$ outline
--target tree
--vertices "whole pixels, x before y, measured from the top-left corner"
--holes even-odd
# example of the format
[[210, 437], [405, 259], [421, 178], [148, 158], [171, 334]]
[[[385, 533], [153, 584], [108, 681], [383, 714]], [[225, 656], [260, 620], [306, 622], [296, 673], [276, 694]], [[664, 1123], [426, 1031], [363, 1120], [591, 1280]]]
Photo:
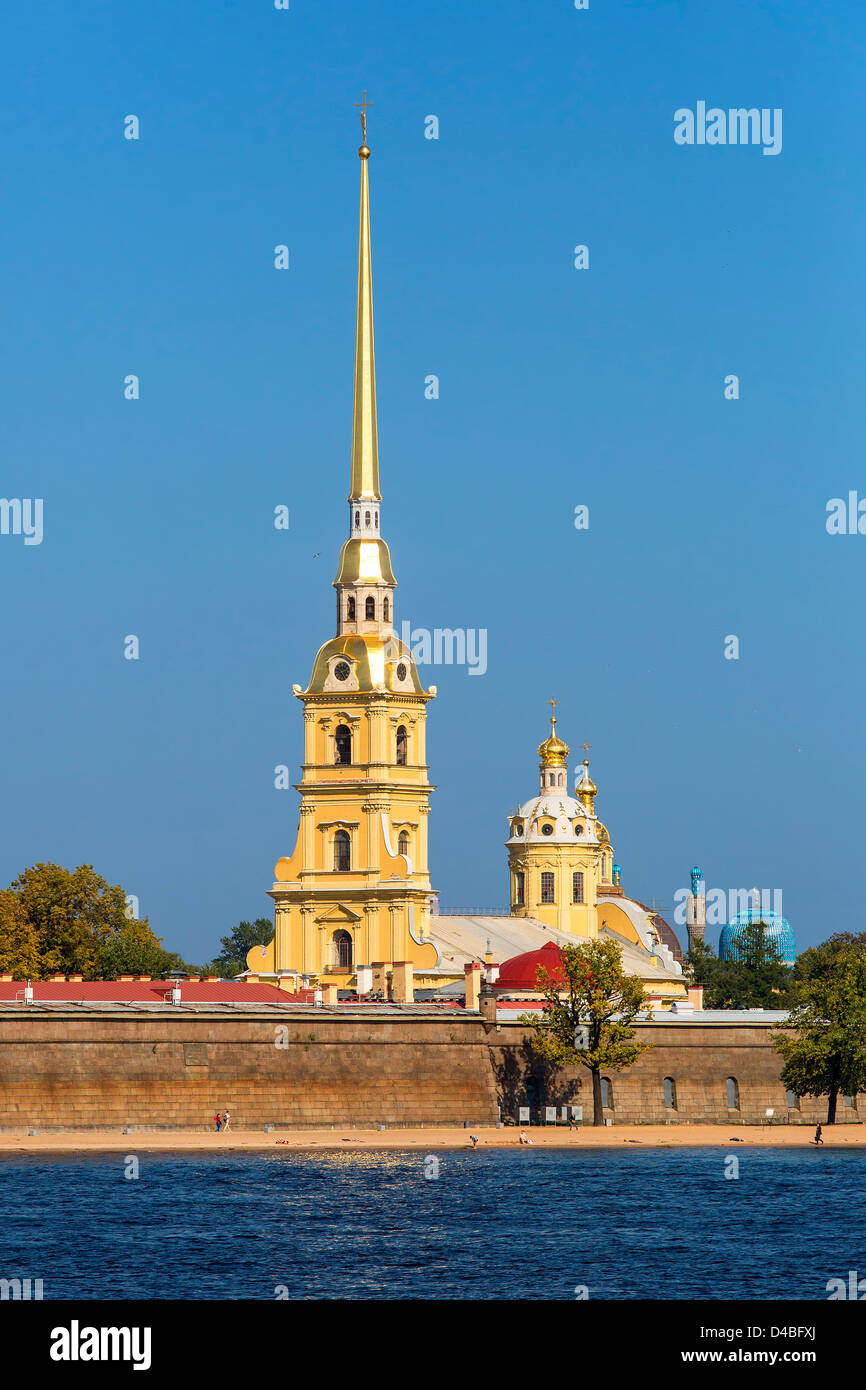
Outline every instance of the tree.
[[[632, 1024], [645, 1003], [641, 979], [624, 973], [620, 948], [611, 941], [594, 940], [561, 949], [561, 968], [552, 975], [540, 966], [536, 984], [544, 996], [543, 1019], [524, 1017], [535, 1029], [532, 1045], [535, 1052], [557, 1068], [579, 1065], [590, 1071], [592, 1078], [594, 1125], [603, 1125], [601, 1070], [619, 1071], [633, 1064], [649, 1045], [637, 1040]], [[579, 1026], [588, 1028], [588, 1047], [576, 1047], [576, 1033]]]
[[713, 1009], [784, 1008], [792, 1001], [793, 971], [783, 963], [778, 943], [766, 934], [766, 925], [760, 921], [741, 924], [735, 935], [736, 959], [720, 960], [705, 942], [696, 941], [685, 958], [695, 983], [704, 986], [704, 1007]]
[[783, 1030], [774, 1030], [771, 1036], [774, 1045], [785, 1060], [781, 1075], [782, 1082], [797, 1095], [828, 1096], [827, 1125], [835, 1123], [838, 1094], [854, 1095], [866, 1088], [866, 950], [850, 943], [834, 947], [828, 942], [817, 948], [806, 969], [819, 964], [821, 968], [802, 983], [802, 1000], [794, 1007]]
[[17, 979], [40, 978], [40, 954], [38, 938], [33, 924], [29, 921], [21, 899], [10, 887], [0, 891], [0, 973], [11, 974]]
[[223, 978], [231, 978], [243, 972], [247, 967], [247, 953], [255, 946], [265, 946], [274, 938], [274, 925], [268, 918], [260, 917], [253, 922], [242, 921], [231, 931], [230, 935], [221, 939], [222, 951], [214, 963], [217, 973]]
[[799, 954], [795, 962], [794, 973], [795, 980], [801, 983], [814, 979], [831, 975], [841, 952], [851, 952], [866, 954], [866, 933], [839, 932], [832, 935], [825, 941], [814, 947], [808, 948]]
[[163, 950], [162, 939], [155, 935], [146, 921], [128, 919], [115, 934], [100, 946], [97, 957], [99, 976], [106, 979], [115, 979], [122, 974], [146, 974], [157, 978], [175, 970], [188, 970], [180, 955]]
[[111, 885], [88, 864], [69, 870], [50, 862], [36, 864], [24, 870], [0, 896], [0, 967], [20, 978], [43, 979], [55, 973], [80, 973], [87, 981], [129, 973], [159, 975], [184, 966], [180, 956], [165, 951], [146, 920], [129, 918], [126, 895], [121, 885]]
[[38, 973], [43, 977], [55, 973], [81, 973], [85, 979], [99, 978], [99, 950], [128, 923], [126, 894], [119, 885], [110, 885], [89, 865], [82, 865], [71, 871], [52, 863], [38, 863], [23, 871], [12, 883], [9, 890], [17, 895], [21, 910], [35, 933], [39, 956]]

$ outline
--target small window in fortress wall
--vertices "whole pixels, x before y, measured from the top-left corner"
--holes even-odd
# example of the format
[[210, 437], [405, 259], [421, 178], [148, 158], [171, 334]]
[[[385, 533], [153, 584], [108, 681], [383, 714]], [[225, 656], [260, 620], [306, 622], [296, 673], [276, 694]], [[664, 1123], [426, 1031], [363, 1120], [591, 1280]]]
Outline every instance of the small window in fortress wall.
[[676, 1085], [675, 1080], [670, 1077], [665, 1077], [663, 1082], [664, 1096], [664, 1104], [666, 1108], [676, 1110], [677, 1108]]
[[739, 1091], [737, 1079], [729, 1076], [726, 1080], [726, 1099], [728, 1109], [739, 1109]]
[[601, 1077], [602, 1104], [605, 1109], [614, 1109], [614, 1103], [612, 1083], [609, 1078]]
[[787, 1105], [789, 1109], [799, 1109], [799, 1097], [795, 1091], [788, 1089], [786, 1093]]

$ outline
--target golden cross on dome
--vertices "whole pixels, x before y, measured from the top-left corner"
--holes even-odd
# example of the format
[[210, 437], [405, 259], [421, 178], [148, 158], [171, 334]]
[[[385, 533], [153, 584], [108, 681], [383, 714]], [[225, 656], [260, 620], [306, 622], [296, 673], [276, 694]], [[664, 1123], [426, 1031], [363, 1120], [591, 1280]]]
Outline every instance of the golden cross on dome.
[[592, 746], [585, 741], [583, 746], [585, 755], [584, 762], [588, 764], [588, 751]]
[[552, 708], [551, 723], [552, 727], [556, 722], [555, 710], [557, 702], [553, 696], [549, 702]]
[[359, 113], [362, 127], [362, 134], [363, 142], [366, 146], [366, 112], [368, 107], [372, 107], [373, 103], [367, 103], [366, 98], [366, 91], [362, 91], [362, 103], [356, 103], [356, 107], [360, 109]]

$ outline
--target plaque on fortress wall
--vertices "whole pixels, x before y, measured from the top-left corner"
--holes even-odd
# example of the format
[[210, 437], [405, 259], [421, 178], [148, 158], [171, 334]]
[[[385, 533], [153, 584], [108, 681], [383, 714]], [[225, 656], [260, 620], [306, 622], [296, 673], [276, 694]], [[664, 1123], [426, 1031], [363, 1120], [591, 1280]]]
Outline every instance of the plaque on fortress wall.
[[208, 1065], [208, 1048], [205, 1042], [186, 1041], [183, 1045], [184, 1063], [186, 1067], [199, 1067]]

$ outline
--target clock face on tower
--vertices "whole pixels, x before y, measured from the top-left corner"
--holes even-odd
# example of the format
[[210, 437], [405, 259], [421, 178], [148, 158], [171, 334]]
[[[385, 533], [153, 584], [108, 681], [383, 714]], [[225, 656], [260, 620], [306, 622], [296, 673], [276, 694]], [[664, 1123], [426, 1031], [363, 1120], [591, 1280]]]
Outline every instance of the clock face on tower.
[[343, 681], [347, 680], [350, 674], [350, 665], [344, 661], [341, 661], [336, 664], [334, 668], [334, 675], [338, 681]]

